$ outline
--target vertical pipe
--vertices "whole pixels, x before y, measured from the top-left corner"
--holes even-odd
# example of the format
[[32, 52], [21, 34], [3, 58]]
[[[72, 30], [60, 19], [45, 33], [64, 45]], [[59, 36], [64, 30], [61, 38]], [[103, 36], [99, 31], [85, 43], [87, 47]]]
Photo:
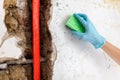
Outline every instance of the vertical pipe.
[[33, 79], [36, 80], [40, 80], [40, 0], [32, 0], [32, 21], [33, 35]]

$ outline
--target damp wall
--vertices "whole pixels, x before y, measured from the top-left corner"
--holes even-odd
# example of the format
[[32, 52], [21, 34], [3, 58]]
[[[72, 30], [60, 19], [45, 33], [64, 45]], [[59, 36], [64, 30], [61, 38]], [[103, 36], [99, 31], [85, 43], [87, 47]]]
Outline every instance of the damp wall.
[[2, 60], [9, 59], [17, 59], [21, 56], [22, 52], [20, 48], [16, 46], [18, 45], [17, 44], [18, 40], [14, 37], [10, 37], [6, 40], [4, 42], [1, 46], [1, 44], [2, 43], [3, 39], [4, 38], [7, 31], [7, 29], [4, 22], [5, 14], [4, 7], [3, 9], [4, 1], [5, 0], [0, 0], [0, 43], [1, 47], [0, 45], [0, 63]]
[[53, 80], [120, 80], [120, 66], [113, 61], [102, 49], [97, 49], [97, 50], [89, 43], [77, 38], [71, 34], [71, 31], [65, 27], [65, 24], [69, 16], [74, 13], [84, 13], [88, 15], [90, 19], [94, 24], [95, 25], [97, 30], [100, 34], [106, 38], [106, 40], [110, 42], [116, 46], [120, 48], [120, 0], [52, 0], [52, 12], [51, 14], [52, 18], [50, 24], [49, 23], [51, 34], [52, 32], [53, 41], [55, 44], [57, 48], [57, 59], [54, 66], [53, 76]]

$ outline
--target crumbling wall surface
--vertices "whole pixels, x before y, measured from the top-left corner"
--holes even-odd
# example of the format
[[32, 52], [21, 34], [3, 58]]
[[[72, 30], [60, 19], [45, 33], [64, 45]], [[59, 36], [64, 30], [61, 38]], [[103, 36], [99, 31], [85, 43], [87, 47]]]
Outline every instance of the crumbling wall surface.
[[5, 70], [0, 70], [0, 80], [33, 80], [32, 75], [32, 65], [11, 65]]
[[[14, 37], [18, 40], [17, 41], [15, 46], [19, 48], [20, 48], [21, 51], [23, 55], [24, 56], [18, 59], [20, 60], [15, 59], [14, 58], [10, 59], [7, 57], [6, 57], [1, 60], [1, 57], [0, 59], [1, 61], [0, 62], [3, 62], [4, 62], [4, 64], [10, 63], [5, 69], [1, 69], [0, 72], [0, 80], [33, 80], [32, 76], [33, 74], [32, 70], [33, 72], [32, 64], [31, 64], [33, 62], [30, 62], [30, 63], [29, 65], [26, 61], [24, 65], [22, 64], [19, 64], [19, 60], [20, 62], [21, 63], [22, 58], [25, 57], [26, 59], [30, 59], [31, 60], [32, 58], [32, 32], [31, 23], [32, 25], [31, 21], [32, 17], [31, 12], [31, 0], [4, 0], [5, 18], [3, 22], [6, 22], [4, 23], [6, 28], [7, 28], [7, 31], [8, 35], [3, 38], [4, 40], [3, 44], [4, 46], [4, 42], [8, 40], [6, 39], [12, 38], [10, 37]], [[10, 52], [9, 52], [5, 54], [12, 55], [14, 56], [15, 55]], [[18, 64], [15, 63], [18, 61]], [[2, 63], [0, 65], [1, 68]], [[10, 41], [9, 44], [11, 44]], [[13, 48], [11, 47], [10, 47], [11, 49]], [[7, 47], [6, 50], [8, 49]]]
[[41, 12], [40, 10], [41, 15], [40, 22], [41, 20], [40, 24], [41, 22], [41, 56], [44, 60], [44, 62], [41, 62], [41, 80], [52, 80], [52, 71], [53, 67], [52, 62], [50, 59], [51, 59], [51, 55], [53, 51], [52, 48], [52, 38], [50, 33], [49, 28], [48, 22], [50, 18], [50, 14], [51, 0], [41, 0]]
[[7, 32], [6, 32], [8, 36], [6, 36], [6, 33], [5, 35], [6, 37], [2, 36], [4, 37], [3, 40], [3, 44], [4, 42], [4, 41], [8, 39], [10, 37], [16, 37], [14, 38], [18, 39], [17, 45], [21, 50], [22, 54], [24, 54], [24, 56], [31, 55], [32, 55], [32, 32], [31, 23], [32, 25], [31, 21], [32, 23], [31, 16], [32, 16], [31, 13], [31, 4], [28, 2], [31, 2], [31, 0], [4, 0], [5, 17], [5, 20], [4, 20], [7, 30]]

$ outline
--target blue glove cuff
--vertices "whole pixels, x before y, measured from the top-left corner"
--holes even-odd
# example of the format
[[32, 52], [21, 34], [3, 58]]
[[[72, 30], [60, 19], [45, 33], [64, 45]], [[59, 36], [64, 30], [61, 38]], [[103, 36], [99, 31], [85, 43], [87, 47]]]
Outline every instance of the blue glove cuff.
[[100, 36], [96, 38], [95, 37], [93, 41], [90, 41], [96, 49], [103, 47], [106, 42], [106, 39], [104, 37]]

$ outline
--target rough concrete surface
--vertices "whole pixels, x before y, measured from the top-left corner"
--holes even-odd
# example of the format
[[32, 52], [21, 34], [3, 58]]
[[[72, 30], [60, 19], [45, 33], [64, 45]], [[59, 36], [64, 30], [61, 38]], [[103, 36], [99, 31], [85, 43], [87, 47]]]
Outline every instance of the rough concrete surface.
[[107, 41], [111, 42], [111, 43], [119, 48], [120, 48], [120, 0], [52, 0], [53, 13], [52, 14], [52, 20], [50, 24], [50, 30], [52, 35], [53, 41], [56, 45], [57, 49], [57, 59], [54, 66], [53, 79], [54, 80], [120, 80], [120, 66], [113, 61], [102, 49], [98, 49], [96, 50], [90, 43], [76, 37], [77, 36], [72, 35], [71, 30], [70, 30], [67, 28], [66, 28], [65, 24], [69, 17], [74, 13], [83, 13], [87, 14], [91, 21], [92, 21], [96, 28], [99, 33], [100, 34], [105, 37]]

